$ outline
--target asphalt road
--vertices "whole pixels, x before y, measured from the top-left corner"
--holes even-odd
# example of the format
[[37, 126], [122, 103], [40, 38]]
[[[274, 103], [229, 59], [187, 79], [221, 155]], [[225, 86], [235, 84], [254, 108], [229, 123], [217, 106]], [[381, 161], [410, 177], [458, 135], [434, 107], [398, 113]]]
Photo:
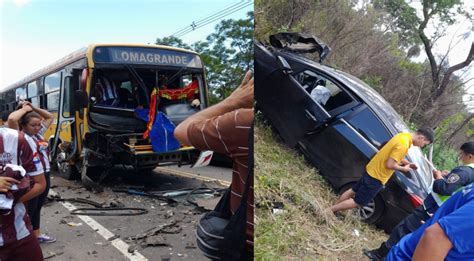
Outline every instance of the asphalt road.
[[[142, 175], [121, 169], [114, 169], [111, 175], [103, 181], [104, 192], [96, 193], [84, 189], [79, 181], [68, 181], [52, 174], [52, 190], [49, 195], [59, 195], [62, 199], [85, 198], [109, 206], [114, 205], [147, 209], [147, 214], [132, 216], [95, 216], [71, 215], [70, 211], [76, 208], [92, 207], [85, 204], [66, 201], [51, 201], [43, 207], [41, 231], [57, 238], [57, 242], [41, 245], [46, 260], [209, 260], [202, 255], [195, 242], [195, 231], [196, 223], [204, 211], [192, 204], [188, 203], [185, 196], [175, 197], [177, 203], [173, 204], [160, 199], [114, 191], [119, 188], [126, 189], [131, 188], [140, 191], [156, 192], [161, 191], [175, 191], [180, 189], [193, 188], [204, 186], [216, 188], [222, 188], [228, 185], [231, 179], [231, 169], [215, 167], [209, 167], [194, 169], [187, 167], [160, 167], [149, 175]], [[189, 198], [204, 208], [212, 208], [217, 202], [219, 198], [214, 198], [208, 193]]]

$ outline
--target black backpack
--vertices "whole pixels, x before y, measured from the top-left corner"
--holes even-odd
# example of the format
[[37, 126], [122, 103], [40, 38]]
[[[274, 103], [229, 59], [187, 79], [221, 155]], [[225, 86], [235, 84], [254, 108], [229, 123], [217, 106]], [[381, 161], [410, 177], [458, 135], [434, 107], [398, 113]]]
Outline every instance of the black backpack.
[[245, 251], [246, 241], [246, 227], [247, 205], [248, 194], [250, 193], [250, 181], [253, 177], [253, 123], [249, 135], [249, 142], [248, 175], [245, 182], [245, 190], [238, 208], [233, 216], [230, 210], [230, 202], [231, 188], [229, 187], [219, 201], [214, 210], [203, 215], [198, 224], [196, 232], [197, 246], [203, 251], [204, 255], [212, 259], [219, 260], [240, 260], [242, 255]]

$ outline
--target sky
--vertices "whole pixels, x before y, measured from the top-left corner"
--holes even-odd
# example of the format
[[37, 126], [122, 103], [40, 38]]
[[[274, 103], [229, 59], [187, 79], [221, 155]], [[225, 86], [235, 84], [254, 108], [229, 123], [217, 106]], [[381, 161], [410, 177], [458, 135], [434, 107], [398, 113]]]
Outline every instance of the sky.
[[[126, 43], [154, 43], [156, 39], [168, 36], [190, 25], [193, 21], [197, 22], [224, 9], [243, 1], [229, 0], [72, 0], [0, 0], [0, 89], [1, 89], [48, 65], [74, 51], [91, 43], [107, 42]], [[473, 21], [463, 20], [450, 28], [446, 37], [442, 38], [436, 43], [435, 52], [441, 54], [448, 48], [450, 41], [454, 38], [454, 43], [459, 42], [450, 53], [448, 62], [452, 65], [463, 61], [466, 57], [470, 44], [474, 40]], [[181, 37], [187, 44], [202, 40], [213, 31], [219, 20], [195, 30]], [[253, 10], [252, 4], [221, 19], [235, 19], [246, 18], [246, 13]], [[464, 78], [474, 78], [474, 64], [470, 68]], [[474, 79], [467, 84], [469, 88], [468, 92], [474, 95]], [[464, 0], [466, 8], [474, 8], [474, 1]], [[423, 52], [416, 60], [421, 61], [427, 58]], [[436, 29], [436, 23], [428, 27], [428, 32]], [[415, 0], [412, 4], [417, 5], [419, 1]], [[249, 4], [252, 0], [244, 0]]]
[[[91, 43], [154, 43], [156, 39], [169, 36], [190, 25], [236, 4], [241, 2], [250, 3], [250, 0], [240, 1], [216, 0], [69, 0], [0, 0], [0, 90], [26, 76]], [[247, 12], [253, 11], [253, 3], [208, 25], [200, 27], [180, 38], [186, 43], [192, 43], [201, 40], [205, 40], [206, 36], [214, 32], [215, 26], [223, 19], [245, 19]]]

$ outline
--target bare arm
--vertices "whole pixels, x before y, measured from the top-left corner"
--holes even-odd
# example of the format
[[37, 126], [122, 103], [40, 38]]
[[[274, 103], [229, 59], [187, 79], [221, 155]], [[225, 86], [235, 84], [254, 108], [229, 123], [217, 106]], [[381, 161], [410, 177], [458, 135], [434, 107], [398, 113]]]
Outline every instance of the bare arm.
[[189, 117], [177, 126], [174, 132], [175, 137], [183, 144], [187, 145], [191, 145], [187, 133], [188, 127], [194, 122], [203, 120], [211, 118], [216, 116], [221, 115], [239, 108], [253, 108], [253, 98], [254, 82], [253, 77], [251, 80], [251, 73], [252, 72], [248, 71], [245, 76], [240, 86], [227, 98], [221, 102], [215, 105], [205, 109]]
[[44, 174], [40, 174], [32, 177], [35, 183], [31, 189], [18, 200], [21, 202], [25, 202], [31, 199], [36, 197], [42, 193], [45, 190], [46, 186], [46, 182]]
[[8, 119], [8, 127], [14, 129], [19, 130], [19, 120], [28, 112], [32, 111], [32, 108], [29, 106], [24, 105], [22, 108], [12, 112], [9, 116]]
[[31, 103], [27, 102], [27, 104], [31, 106], [32, 110], [38, 113], [43, 119], [43, 120], [42, 124], [47, 128], [50, 126], [54, 119], [54, 116], [48, 111], [44, 109], [39, 108], [32, 105]]
[[386, 168], [403, 172], [409, 172], [412, 168], [408, 165], [401, 166], [398, 162], [391, 158], [390, 158], [386, 161], [386, 165], [385, 163]]
[[407, 160], [404, 158], [400, 161], [401, 165], [406, 165], [413, 164]]
[[451, 242], [437, 222], [426, 229], [419, 242], [416, 248], [413, 256], [413, 260], [417, 261], [421, 261], [428, 260], [426, 261], [444, 260], [450, 250], [453, 246]]

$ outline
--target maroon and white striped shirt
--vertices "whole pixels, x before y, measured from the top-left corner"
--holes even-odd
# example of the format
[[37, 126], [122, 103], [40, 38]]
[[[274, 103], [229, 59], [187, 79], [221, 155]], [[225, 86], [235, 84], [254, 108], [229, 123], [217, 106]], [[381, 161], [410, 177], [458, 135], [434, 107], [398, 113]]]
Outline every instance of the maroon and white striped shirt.
[[[248, 162], [249, 150], [248, 145], [250, 130], [254, 117], [253, 109], [240, 109], [209, 119], [194, 122], [188, 127], [187, 134], [191, 145], [201, 150], [210, 150], [228, 155], [233, 161], [233, 172], [231, 188], [231, 200], [230, 204], [232, 213], [236, 211], [241, 202], [241, 198], [244, 192], [248, 173]], [[253, 252], [254, 216], [254, 202], [253, 179], [249, 179], [250, 187], [247, 203], [247, 248]]]
[[[0, 128], [0, 134], [3, 139], [4, 151], [0, 156], [0, 168], [8, 164], [21, 165], [26, 171], [26, 175], [34, 176], [43, 174], [43, 169], [35, 143], [29, 135], [25, 135], [25, 139], [20, 140], [18, 139], [19, 131], [7, 128]], [[18, 202], [13, 207], [9, 214], [0, 216], [0, 247], [24, 238], [32, 233], [32, 229], [25, 207], [23, 203]]]

